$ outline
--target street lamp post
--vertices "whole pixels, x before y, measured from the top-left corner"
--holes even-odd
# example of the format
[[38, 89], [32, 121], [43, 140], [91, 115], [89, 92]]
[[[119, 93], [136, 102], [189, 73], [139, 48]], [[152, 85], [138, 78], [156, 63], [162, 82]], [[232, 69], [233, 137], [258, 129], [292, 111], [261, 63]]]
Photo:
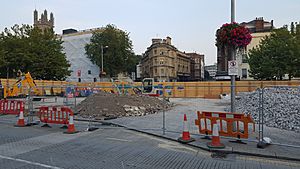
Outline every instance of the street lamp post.
[[103, 65], [104, 65], [103, 60], [103, 55], [104, 51], [103, 53], [104, 48], [107, 48], [109, 47], [107, 46], [102, 47], [104, 46], [101, 44], [101, 74], [100, 72], [101, 75], [104, 74], [104, 70]]
[[[235, 75], [231, 75], [231, 111], [232, 113], [236, 112], [235, 101]], [[235, 22], [235, 0], [231, 0], [231, 23]], [[231, 49], [231, 60], [236, 60], [235, 52], [235, 48], [233, 46]]]

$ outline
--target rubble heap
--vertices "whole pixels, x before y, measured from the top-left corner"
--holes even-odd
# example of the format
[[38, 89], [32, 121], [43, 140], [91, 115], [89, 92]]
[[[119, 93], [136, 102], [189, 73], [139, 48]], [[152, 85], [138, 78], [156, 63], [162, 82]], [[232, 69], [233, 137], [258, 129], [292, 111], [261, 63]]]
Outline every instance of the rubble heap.
[[[263, 105], [264, 107], [264, 121], [267, 126], [298, 132], [300, 132], [300, 88], [279, 87], [275, 88], [268, 88], [264, 89]], [[236, 106], [237, 112], [242, 112], [247, 114], [251, 114], [252, 118], [258, 123], [259, 117], [259, 91], [256, 91], [248, 93], [242, 93], [238, 94], [240, 99], [236, 100]], [[230, 107], [226, 107], [226, 111], [230, 111]]]
[[102, 119], [122, 117], [131, 116], [143, 116], [149, 114], [153, 114], [164, 109], [169, 109], [171, 105], [169, 102], [153, 97], [143, 95], [137, 96], [139, 95], [118, 95], [110, 93], [104, 92], [99, 92], [88, 97], [77, 106], [76, 105], [77, 112], [81, 117], [86, 118]]

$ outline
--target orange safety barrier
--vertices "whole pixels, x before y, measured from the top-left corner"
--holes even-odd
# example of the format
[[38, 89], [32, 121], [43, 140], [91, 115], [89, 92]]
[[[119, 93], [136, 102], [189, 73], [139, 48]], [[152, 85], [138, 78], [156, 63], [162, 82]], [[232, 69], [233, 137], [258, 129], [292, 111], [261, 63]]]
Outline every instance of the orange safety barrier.
[[0, 114], [6, 114], [19, 115], [21, 107], [24, 107], [25, 104], [24, 101], [18, 100], [0, 100]]
[[[255, 124], [253, 120], [250, 115], [248, 115], [237, 113], [215, 112], [203, 112], [197, 111], [198, 119], [195, 120], [195, 124], [199, 126], [199, 130], [200, 134], [212, 135], [213, 124], [217, 123], [219, 126], [219, 132], [220, 136], [232, 137], [240, 139], [241, 138], [247, 139], [249, 136], [249, 124], [253, 124], [253, 133], [255, 130]], [[236, 129], [234, 132], [233, 125], [236, 124]]]
[[41, 106], [43, 107], [39, 107], [39, 110], [38, 115], [40, 119], [41, 122], [46, 123], [46, 126], [48, 126], [48, 123], [57, 124], [62, 124], [67, 125], [69, 122], [69, 120], [68, 120], [71, 113], [73, 116], [73, 113], [71, 109], [67, 107], [61, 107], [57, 106], [55, 107]]

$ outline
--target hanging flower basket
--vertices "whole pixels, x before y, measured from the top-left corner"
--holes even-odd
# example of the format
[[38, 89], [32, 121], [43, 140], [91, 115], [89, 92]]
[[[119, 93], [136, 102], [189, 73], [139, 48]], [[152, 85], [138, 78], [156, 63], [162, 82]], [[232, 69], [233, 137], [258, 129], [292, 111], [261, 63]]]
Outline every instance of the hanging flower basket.
[[231, 46], [235, 48], [243, 48], [245, 47], [251, 42], [252, 38], [249, 29], [244, 26], [240, 26], [239, 24], [234, 22], [235, 23], [227, 23], [223, 25], [222, 26], [217, 32], [216, 35], [216, 46], [220, 47]]

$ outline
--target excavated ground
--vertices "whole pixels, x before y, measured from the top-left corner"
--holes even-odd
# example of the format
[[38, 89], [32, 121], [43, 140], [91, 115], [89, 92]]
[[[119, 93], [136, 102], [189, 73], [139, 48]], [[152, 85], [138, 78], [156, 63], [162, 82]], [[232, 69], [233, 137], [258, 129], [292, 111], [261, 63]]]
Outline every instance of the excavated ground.
[[79, 116], [84, 118], [103, 119], [114, 118], [128, 116], [143, 116], [149, 114], [153, 114], [164, 109], [166, 110], [170, 108], [171, 104], [164, 100], [153, 97], [142, 95], [118, 95], [111, 93], [103, 92], [98, 93], [89, 96], [76, 107]]

